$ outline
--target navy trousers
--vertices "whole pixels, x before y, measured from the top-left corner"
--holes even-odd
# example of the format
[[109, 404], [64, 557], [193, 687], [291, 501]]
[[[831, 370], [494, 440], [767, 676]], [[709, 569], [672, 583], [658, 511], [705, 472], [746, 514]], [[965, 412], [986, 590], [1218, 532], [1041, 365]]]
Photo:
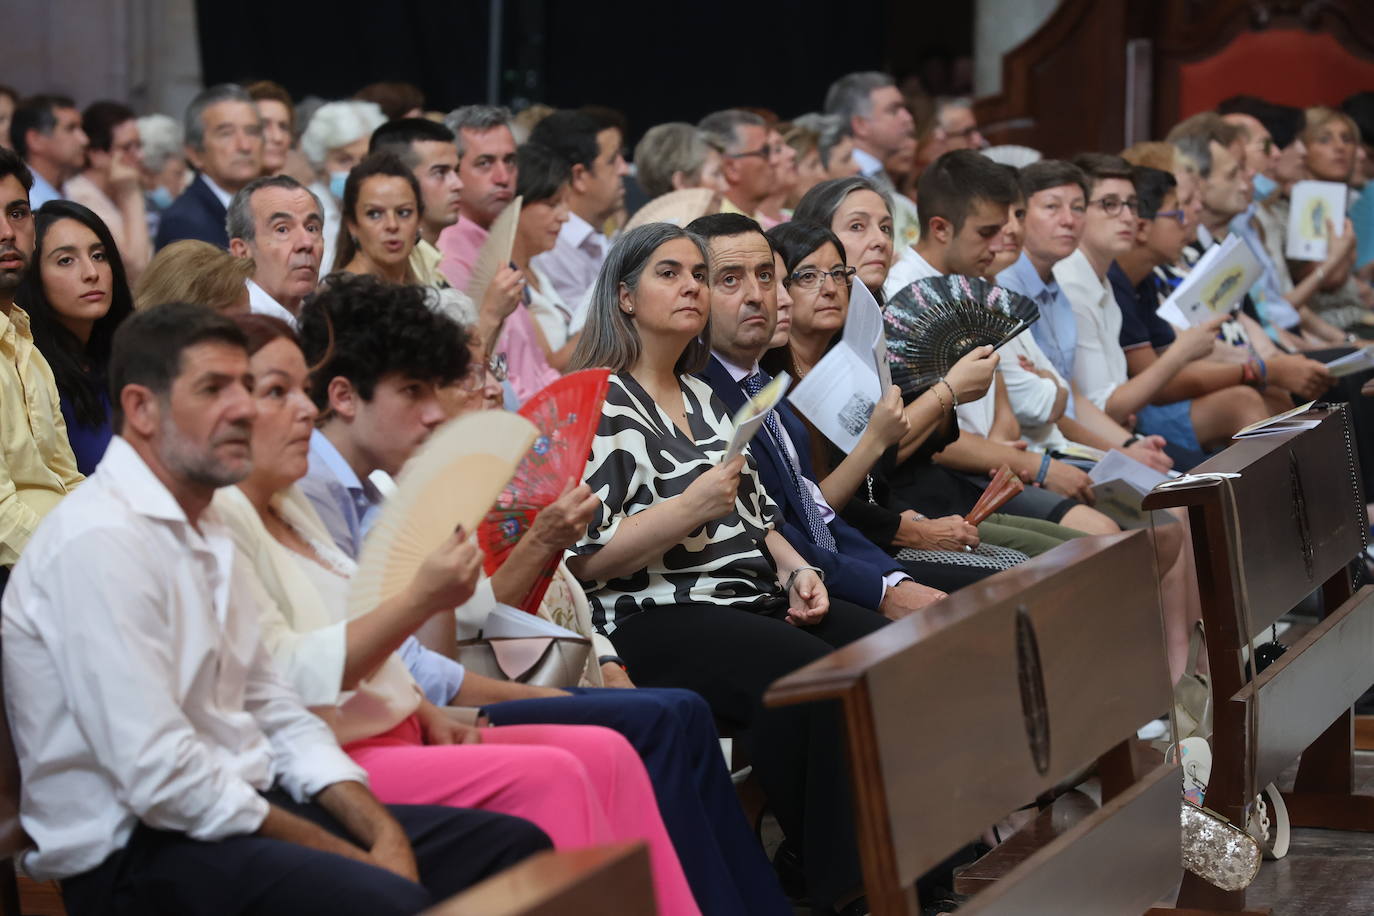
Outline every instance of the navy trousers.
[[[408, 916], [431, 906], [551, 845], [541, 830], [525, 820], [501, 814], [455, 807], [388, 805], [412, 842], [420, 876], [419, 885], [381, 868], [288, 842], [250, 834], [213, 842], [196, 841], [183, 834], [137, 826], [125, 846], [94, 869], [61, 882], [65, 907], [70, 916], [165, 916], [298, 916], [307, 912], [341, 916]], [[280, 791], [264, 793], [271, 803], [350, 840], [335, 820], [316, 804], [299, 804]]]
[[711, 916], [789, 916], [792, 912], [763, 849], [742, 812], [720, 750], [715, 722], [709, 705], [691, 690], [664, 688], [572, 688], [573, 697], [511, 701], [490, 705], [484, 710], [494, 725], [535, 724], [593, 725], [607, 726], [623, 734], [642, 756], [667, 829], [700, 909]]

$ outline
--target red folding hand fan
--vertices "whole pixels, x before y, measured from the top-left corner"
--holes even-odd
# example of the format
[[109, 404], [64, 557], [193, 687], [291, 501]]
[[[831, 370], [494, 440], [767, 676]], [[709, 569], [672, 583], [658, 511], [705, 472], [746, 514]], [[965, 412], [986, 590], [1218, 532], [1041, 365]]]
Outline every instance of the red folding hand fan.
[[[581, 481], [609, 382], [610, 370], [594, 369], [567, 374], [535, 394], [518, 411], [539, 429], [538, 437], [478, 528], [478, 541], [485, 554], [485, 569], [489, 575], [501, 566], [521, 537], [531, 528], [538, 513], [559, 498], [570, 481], [575, 485]], [[531, 613], [536, 613], [561, 556], [552, 557], [520, 607]]]

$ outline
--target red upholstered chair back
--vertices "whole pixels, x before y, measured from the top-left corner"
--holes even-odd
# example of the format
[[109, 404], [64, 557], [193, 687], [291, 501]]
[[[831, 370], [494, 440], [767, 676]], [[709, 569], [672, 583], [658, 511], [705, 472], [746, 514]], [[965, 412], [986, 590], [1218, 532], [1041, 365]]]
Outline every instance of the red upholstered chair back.
[[1244, 31], [1217, 54], [1202, 60], [1182, 64], [1179, 69], [1179, 118], [1214, 109], [1220, 101], [1238, 94], [1254, 95], [1275, 102], [1301, 107], [1317, 104], [1333, 105], [1355, 92], [1374, 88], [1374, 60], [1355, 55], [1329, 33], [1315, 33], [1297, 29], [1274, 28], [1262, 31]]

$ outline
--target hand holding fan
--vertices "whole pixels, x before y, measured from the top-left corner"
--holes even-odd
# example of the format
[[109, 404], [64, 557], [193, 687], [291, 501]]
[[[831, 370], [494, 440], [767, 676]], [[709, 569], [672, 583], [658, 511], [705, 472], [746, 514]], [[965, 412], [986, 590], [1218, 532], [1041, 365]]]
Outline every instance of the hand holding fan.
[[955, 362], [979, 346], [992, 345], [997, 348], [1024, 331], [1040, 317], [1034, 300], [977, 278], [953, 275], [917, 280], [890, 299], [884, 311], [887, 346], [893, 381], [907, 396], [917, 394], [947, 374]]
[[510, 263], [522, 205], [522, 198], [516, 196], [493, 221], [487, 238], [480, 249], [468, 281], [466, 292], [479, 311], [486, 292], [499, 271]]
[[364, 543], [349, 594], [350, 617], [366, 614], [407, 587], [426, 558], [459, 527], [472, 533], [539, 432], [530, 421], [515, 414], [492, 410], [460, 417], [439, 428], [406, 464], [397, 481], [397, 490], [385, 503], [380, 517]]
[[966, 514], [965, 519], [968, 523], [977, 526], [1024, 490], [1024, 484], [1008, 465], [1003, 464], [993, 477], [991, 482], [970, 511]]
[[[513, 476], [497, 496], [478, 527], [478, 541], [484, 553], [486, 571], [490, 574], [500, 567], [522, 536], [531, 528], [539, 512], [559, 498], [569, 482], [580, 482], [601, 415], [602, 406], [609, 383], [609, 369], [589, 369], [565, 375], [532, 396], [519, 410], [519, 414], [531, 421], [539, 431], [531, 449], [525, 454]], [[542, 571], [520, 608], [535, 614], [561, 557], [555, 555]]]

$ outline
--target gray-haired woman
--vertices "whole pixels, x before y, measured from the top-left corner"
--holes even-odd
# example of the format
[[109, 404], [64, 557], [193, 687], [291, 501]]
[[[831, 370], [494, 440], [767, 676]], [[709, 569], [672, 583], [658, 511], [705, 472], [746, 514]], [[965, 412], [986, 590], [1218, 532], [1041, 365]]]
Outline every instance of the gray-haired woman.
[[614, 371], [585, 478], [604, 504], [571, 554], [567, 565], [584, 584], [596, 627], [611, 639], [637, 685], [692, 688], [706, 698], [717, 718], [732, 725], [752, 749], [755, 767], [784, 832], [799, 841], [813, 907], [847, 906], [862, 893], [837, 709], [812, 704], [765, 710], [761, 696], [772, 681], [884, 625], [881, 615], [828, 597], [820, 578], [774, 527], [777, 511], [746, 455], [723, 461], [733, 431], [729, 415], [705, 383], [689, 375], [705, 362], [709, 310], [706, 255], [700, 239], [669, 223], [652, 223], [626, 233], [611, 250], [593, 289], [586, 326], [570, 368], [606, 367]]

